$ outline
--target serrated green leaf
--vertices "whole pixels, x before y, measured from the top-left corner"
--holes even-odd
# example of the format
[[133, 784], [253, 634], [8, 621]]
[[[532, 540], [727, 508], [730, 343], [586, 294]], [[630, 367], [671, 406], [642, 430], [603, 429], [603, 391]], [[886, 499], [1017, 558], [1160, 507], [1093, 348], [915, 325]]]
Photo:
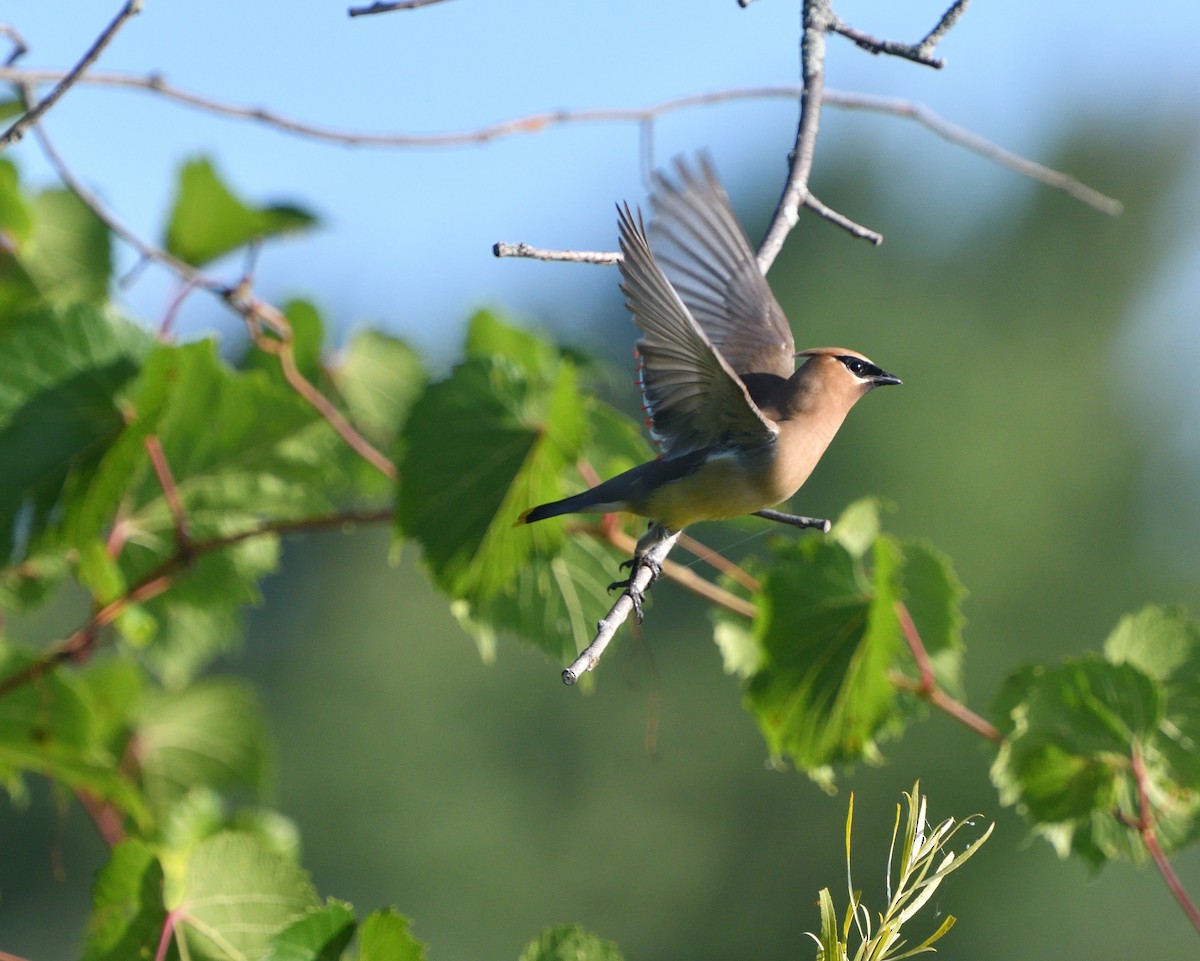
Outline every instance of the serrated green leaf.
[[188, 162], [181, 168], [176, 196], [166, 233], [165, 245], [168, 252], [186, 262], [198, 267], [253, 241], [302, 230], [316, 225], [317, 218], [307, 210], [291, 204], [277, 204], [261, 207], [250, 206], [235, 196], [223, 182], [208, 159], [198, 158]]
[[886, 672], [900, 650], [901, 636], [894, 612], [899, 551], [890, 540], [878, 539], [873, 550], [875, 568], [870, 581], [856, 559], [837, 540], [813, 538], [782, 543], [775, 551], [775, 562], [766, 575], [754, 628], [763, 652], [762, 666], [747, 683], [747, 700], [774, 755], [789, 755], [800, 768], [811, 771], [826, 765], [875, 757], [874, 742], [894, 716], [894, 693]]
[[1160, 686], [1133, 665], [1114, 665], [1094, 655], [1032, 672], [1022, 671], [1021, 683], [1026, 685], [1025, 697], [1011, 708], [1012, 728], [993, 765], [992, 776], [1004, 803], [1016, 805], [1036, 826], [1087, 822], [1095, 813], [1109, 818], [1124, 796], [1130, 757], [1136, 746], [1152, 736], [1162, 720], [1163, 701]]
[[548, 929], [524, 948], [520, 956], [520, 961], [622, 961], [622, 955], [614, 943], [600, 938], [588, 932], [579, 925], [568, 925]]
[[14, 318], [0, 334], [0, 463], [6, 465], [0, 475], [0, 557], [19, 560], [69, 505], [69, 497], [86, 485], [105, 451], [124, 427], [124, 414], [117, 404], [120, 391], [132, 380], [151, 341], [147, 334], [116, 318], [89, 306], [80, 305], [64, 310], [43, 309]]
[[831, 537], [837, 541], [854, 557], [861, 558], [865, 556], [881, 533], [882, 527], [880, 502], [874, 498], [863, 498], [847, 506], [843, 511], [830, 531]]
[[147, 700], [135, 737], [146, 795], [157, 809], [164, 810], [194, 787], [228, 788], [235, 785], [260, 790], [268, 777], [268, 739], [260, 706], [252, 688], [241, 682], [224, 679], [210, 679]]
[[358, 961], [425, 961], [426, 953], [425, 945], [411, 935], [409, 919], [391, 909], [372, 912], [360, 925], [358, 937]]
[[196, 845], [188, 861], [181, 896], [173, 908], [177, 915], [176, 936], [186, 941], [186, 953], [194, 961], [239, 961], [266, 956], [274, 938], [288, 925], [319, 904], [309, 878], [297, 864], [267, 849], [257, 838], [238, 832], [224, 831]]
[[606, 587], [615, 579], [618, 569], [618, 558], [612, 549], [590, 537], [570, 538], [554, 556], [536, 555], [520, 567], [497, 592], [489, 596], [478, 590], [471, 590], [451, 603], [451, 610], [465, 630], [473, 636], [485, 661], [494, 659], [499, 636], [507, 636], [525, 645], [531, 645], [560, 660], [570, 660], [592, 640], [599, 611], [604, 611], [612, 601]]
[[338, 961], [354, 934], [357, 921], [353, 910], [348, 903], [330, 900], [325, 906], [313, 908], [281, 930], [273, 939], [271, 949], [264, 961]]
[[549, 342], [533, 333], [507, 323], [496, 314], [490, 311], [483, 310], [475, 313], [470, 319], [464, 346], [466, 357], [484, 360], [503, 358], [527, 371], [551, 371], [560, 361], [560, 354]]
[[561, 361], [552, 370], [530, 369], [500, 358], [474, 358], [457, 366], [449, 378], [428, 388], [414, 406], [404, 429], [397, 516], [400, 530], [419, 541], [434, 578], [442, 589], [456, 598], [472, 593], [482, 600], [496, 595], [508, 586], [535, 550], [551, 555], [561, 540], [561, 529], [550, 524], [519, 530], [512, 527], [522, 510], [560, 495], [562, 472], [576, 460], [583, 441], [585, 425], [573, 366]]
[[427, 375], [419, 355], [404, 341], [379, 331], [363, 330], [357, 332], [343, 352], [341, 361], [331, 372], [334, 382], [346, 404], [353, 422], [385, 449], [391, 448], [414, 402], [426, 385]]
[[723, 611], [718, 613], [714, 629], [714, 639], [722, 655], [725, 672], [743, 678], [748, 678], [760, 670], [763, 664], [763, 652], [754, 633], [744, 620]]
[[92, 911], [88, 924], [83, 951], [83, 961], [150, 961], [154, 956], [167, 918], [163, 900], [163, 871], [153, 851], [139, 840], [125, 841], [113, 848], [109, 861], [100, 871], [93, 888]]

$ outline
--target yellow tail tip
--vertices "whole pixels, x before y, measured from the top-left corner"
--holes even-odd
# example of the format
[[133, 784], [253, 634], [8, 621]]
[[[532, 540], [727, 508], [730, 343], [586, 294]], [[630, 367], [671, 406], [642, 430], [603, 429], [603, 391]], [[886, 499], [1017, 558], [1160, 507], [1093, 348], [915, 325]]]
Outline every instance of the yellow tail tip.
[[511, 525], [515, 528], [528, 523], [528, 517], [535, 508], [530, 508], [520, 514], [516, 521]]

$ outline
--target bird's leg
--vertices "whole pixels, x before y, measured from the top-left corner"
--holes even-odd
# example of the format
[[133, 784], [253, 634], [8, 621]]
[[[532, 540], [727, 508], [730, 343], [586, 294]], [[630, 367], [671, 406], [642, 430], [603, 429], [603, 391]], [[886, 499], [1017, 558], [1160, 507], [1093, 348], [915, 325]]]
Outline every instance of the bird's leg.
[[753, 513], [756, 515], [772, 521], [804, 529], [809, 528], [817, 529], [826, 533], [831, 529], [831, 522], [827, 519], [795, 515], [770, 509], [764, 509]]
[[[615, 581], [607, 587], [610, 592], [619, 588], [624, 589], [632, 601], [634, 614], [640, 624], [643, 619], [643, 604], [646, 592], [662, 574], [662, 563], [648, 553], [658, 544], [673, 533], [667, 528], [656, 523], [651, 523], [649, 530], [637, 543], [633, 558], [621, 563], [620, 569], [630, 569], [630, 576], [625, 580]], [[643, 569], [648, 570], [650, 576], [642, 588], [636, 584], [639, 572]]]

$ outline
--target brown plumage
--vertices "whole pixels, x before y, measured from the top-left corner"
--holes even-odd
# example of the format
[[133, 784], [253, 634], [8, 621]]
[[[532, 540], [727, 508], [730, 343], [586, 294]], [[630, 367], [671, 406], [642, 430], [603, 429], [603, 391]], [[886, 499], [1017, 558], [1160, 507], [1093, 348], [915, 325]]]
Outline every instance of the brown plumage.
[[[838, 347], [796, 351], [788, 322], [760, 272], [752, 250], [710, 165], [701, 157], [699, 176], [681, 161], [676, 163], [677, 183], [656, 173], [651, 199], [653, 218], [648, 232], [626, 205], [619, 209], [622, 290], [643, 338], [636, 343], [641, 360], [641, 384], [653, 434], [662, 446], [662, 455], [580, 494], [528, 510], [519, 518], [527, 523], [566, 513], [624, 510], [647, 517], [675, 531], [697, 521], [729, 518], [768, 508], [790, 498], [808, 478], [854, 403], [876, 386], [901, 383], [858, 352]], [[797, 370], [796, 357], [807, 358]]]

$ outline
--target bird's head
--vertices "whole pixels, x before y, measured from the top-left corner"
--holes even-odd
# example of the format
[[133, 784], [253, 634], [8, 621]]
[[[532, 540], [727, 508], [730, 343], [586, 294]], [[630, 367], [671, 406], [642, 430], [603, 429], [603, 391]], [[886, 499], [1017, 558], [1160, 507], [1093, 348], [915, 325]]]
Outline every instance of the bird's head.
[[804, 406], [815, 405], [822, 406], [831, 405], [846, 411], [861, 397], [876, 387], [901, 384], [899, 378], [885, 371], [862, 354], [845, 348], [830, 347], [809, 349], [796, 353], [797, 358], [808, 358], [797, 371], [791, 381], [797, 402]]

